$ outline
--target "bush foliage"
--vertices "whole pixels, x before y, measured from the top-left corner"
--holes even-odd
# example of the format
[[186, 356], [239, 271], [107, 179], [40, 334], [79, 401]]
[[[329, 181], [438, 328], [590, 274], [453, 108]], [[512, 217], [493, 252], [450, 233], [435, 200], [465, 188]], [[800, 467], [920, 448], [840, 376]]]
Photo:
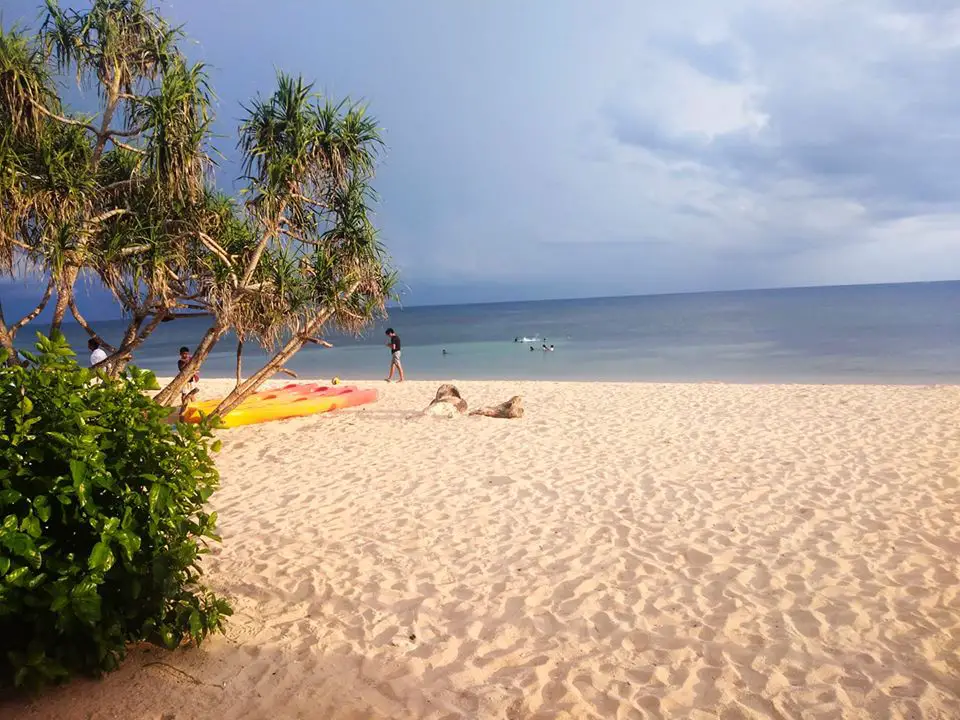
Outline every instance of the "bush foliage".
[[130, 367], [115, 381], [78, 365], [62, 336], [38, 339], [39, 354], [24, 353], [24, 365], [0, 367], [0, 684], [37, 686], [78, 673], [98, 673], [116, 668], [127, 643], [145, 640], [173, 649], [188, 639], [197, 643], [221, 628], [230, 606], [200, 586], [199, 555], [205, 552], [206, 539], [215, 540], [216, 513], [207, 513], [203, 507], [218, 484], [218, 475], [209, 451], [218, 449], [207, 427], [167, 424], [167, 411], [144, 394], [157, 386], [153, 374]]

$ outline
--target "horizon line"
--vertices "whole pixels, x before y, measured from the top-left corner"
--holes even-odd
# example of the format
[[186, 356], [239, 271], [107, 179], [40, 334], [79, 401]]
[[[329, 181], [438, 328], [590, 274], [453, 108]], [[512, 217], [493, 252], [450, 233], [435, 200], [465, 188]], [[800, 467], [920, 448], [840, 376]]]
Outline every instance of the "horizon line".
[[903, 285], [925, 285], [959, 283], [960, 278], [947, 280], [929, 280], [851, 283], [842, 284], [745, 287], [733, 289], [680, 291], [570, 297], [551, 297], [521, 300], [514, 299], [465, 302], [444, 302], [417, 304], [401, 304], [388, 306], [388, 310], [399, 310], [432, 307], [451, 307], [540, 303], [549, 302], [574, 302], [579, 301], [661, 297], [669, 297], [685, 295], [710, 295], [801, 290], [858, 288], [864, 287], [881, 287]]
[[[806, 290], [880, 287], [904, 285], [926, 285], [960, 283], [959, 278], [948, 280], [931, 280], [884, 282], [875, 282], [817, 285], [803, 285], [772, 287], [749, 287], [732, 289], [679, 291], [627, 294], [572, 297], [551, 297], [521, 300], [512, 299], [465, 302], [442, 302], [418, 304], [400, 304], [387, 307], [388, 312], [422, 308], [464, 307], [547, 303], [554, 302], [571, 302], [639, 298], [672, 297], [686, 295], [730, 295], [728, 294]], [[121, 317], [95, 317], [88, 319], [92, 322], [109, 322], [125, 320]], [[64, 324], [76, 324], [75, 319], [68, 315], [64, 320]]]

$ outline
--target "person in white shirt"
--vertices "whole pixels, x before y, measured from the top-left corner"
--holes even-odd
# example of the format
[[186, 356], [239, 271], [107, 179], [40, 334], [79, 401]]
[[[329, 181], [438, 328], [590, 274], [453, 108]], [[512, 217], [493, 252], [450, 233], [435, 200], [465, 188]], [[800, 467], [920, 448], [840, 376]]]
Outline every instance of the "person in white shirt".
[[91, 352], [90, 359], [90, 366], [94, 367], [103, 361], [107, 359], [108, 356], [105, 350], [102, 348], [97, 340], [91, 338], [88, 342], [88, 348]]

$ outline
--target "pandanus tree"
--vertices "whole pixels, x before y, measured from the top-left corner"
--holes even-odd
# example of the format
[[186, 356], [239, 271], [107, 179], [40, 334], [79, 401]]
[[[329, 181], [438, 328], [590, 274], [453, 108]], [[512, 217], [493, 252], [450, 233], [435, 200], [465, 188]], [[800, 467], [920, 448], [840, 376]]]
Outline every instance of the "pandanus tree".
[[[39, 34], [31, 39], [17, 29], [0, 31], [0, 244], [0, 271], [44, 278], [47, 285], [33, 311], [9, 326], [1, 318], [0, 342], [12, 350], [14, 335], [55, 297], [51, 331], [58, 331], [68, 311], [93, 336], [100, 338], [81, 313], [73, 290], [83, 274], [99, 278], [115, 295], [130, 322], [108, 364], [116, 371], [160, 322], [184, 308], [189, 246], [198, 242], [194, 229], [203, 213], [206, 190], [211, 94], [201, 65], [189, 66], [175, 45], [182, 35], [142, 0], [94, 0], [87, 11], [62, 10], [55, 0], [47, 0], [45, 20]], [[66, 112], [58, 94], [57, 75], [72, 73], [81, 88], [95, 90], [97, 111], [89, 116]]]
[[[225, 197], [213, 189], [208, 152], [211, 94], [202, 65], [189, 65], [176, 46], [181, 37], [145, 0], [92, 0], [87, 11], [62, 10], [56, 0], [46, 0], [46, 16], [39, 34], [31, 38], [17, 30], [0, 30], [0, 274], [37, 279], [45, 286], [34, 308], [8, 325], [0, 304], [0, 343], [16, 363], [15, 334], [53, 302], [52, 331], [59, 329], [67, 313], [112, 351], [104, 365], [116, 374], [162, 322], [186, 315], [205, 315], [212, 319], [190, 362], [156, 398], [167, 405], [228, 332], [237, 335], [237, 385], [218, 411], [229, 412], [329, 324], [355, 332], [383, 310], [394, 281], [370, 214], [375, 195], [370, 187], [381, 142], [375, 122], [360, 105], [324, 101], [303, 80], [280, 73], [274, 93], [253, 101], [239, 130], [245, 187], [240, 203]], [[112, 292], [129, 322], [116, 348], [107, 345], [81, 312], [74, 289], [82, 277], [95, 278]], [[72, 73], [81, 87], [95, 90], [96, 111], [86, 116], [66, 111], [59, 94], [58, 76]], [[243, 380], [240, 364], [244, 342], [257, 342], [272, 354], [267, 364]]]
[[9, 352], [8, 362], [17, 363], [13, 345], [17, 332], [41, 313], [54, 293], [56, 276], [65, 264], [64, 249], [69, 241], [70, 229], [77, 215], [92, 215], [89, 199], [91, 180], [87, 171], [91, 150], [79, 126], [69, 123], [53, 123], [49, 116], [60, 108], [41, 50], [20, 31], [0, 32], [0, 274], [28, 279], [42, 278], [47, 270], [47, 281], [35, 307], [18, 320], [7, 324], [0, 303], [0, 341]]
[[[212, 322], [195, 351], [192, 360], [156, 398], [168, 404], [230, 328], [239, 337], [237, 385], [215, 410], [220, 415], [230, 411], [281, 369], [302, 347], [329, 326], [357, 332], [384, 310], [395, 280], [370, 215], [375, 196], [370, 185], [382, 142], [375, 122], [360, 105], [323, 101], [302, 78], [279, 74], [274, 94], [254, 100], [240, 129], [239, 148], [244, 158], [243, 231], [230, 234], [240, 252], [210, 252], [210, 267], [220, 275], [207, 281]], [[244, 380], [238, 370], [243, 342], [252, 338], [273, 354], [266, 364]]]
[[203, 152], [208, 132], [210, 95], [202, 67], [176, 63], [165, 73], [156, 90], [142, 97], [134, 120], [143, 131], [142, 152], [125, 158], [131, 167], [121, 169], [122, 178], [114, 182], [124, 185], [129, 212], [112, 217], [102, 230], [92, 266], [102, 283], [113, 292], [130, 320], [115, 356], [114, 370], [122, 365], [131, 351], [144, 342], [162, 321], [206, 311], [192, 280], [197, 260], [208, 251], [204, 240], [219, 227], [222, 207], [207, 183], [208, 156]]

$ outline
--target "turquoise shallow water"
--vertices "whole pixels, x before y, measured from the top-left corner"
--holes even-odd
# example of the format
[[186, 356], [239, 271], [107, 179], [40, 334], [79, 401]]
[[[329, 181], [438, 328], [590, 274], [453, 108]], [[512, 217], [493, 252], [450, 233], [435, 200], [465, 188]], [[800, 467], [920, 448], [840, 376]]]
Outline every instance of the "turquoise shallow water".
[[[289, 366], [306, 377], [384, 378], [390, 359], [382, 329], [391, 324], [402, 337], [404, 364], [409, 378], [688, 381], [923, 383], [960, 383], [960, 282], [862, 286], [414, 308], [392, 311], [389, 319], [359, 338], [330, 336], [335, 349], [305, 348]], [[137, 363], [168, 376], [175, 371], [177, 346], [195, 344], [206, 328], [202, 319], [165, 324], [138, 355]], [[235, 345], [226, 339], [202, 371], [205, 376], [232, 376]], [[529, 344], [513, 342], [523, 336], [548, 340], [556, 352], [529, 351]], [[253, 369], [264, 354], [251, 348], [245, 355], [245, 366]], [[79, 348], [86, 340], [74, 325], [66, 331]], [[118, 336], [121, 325], [115, 322], [102, 325], [108, 338]]]

